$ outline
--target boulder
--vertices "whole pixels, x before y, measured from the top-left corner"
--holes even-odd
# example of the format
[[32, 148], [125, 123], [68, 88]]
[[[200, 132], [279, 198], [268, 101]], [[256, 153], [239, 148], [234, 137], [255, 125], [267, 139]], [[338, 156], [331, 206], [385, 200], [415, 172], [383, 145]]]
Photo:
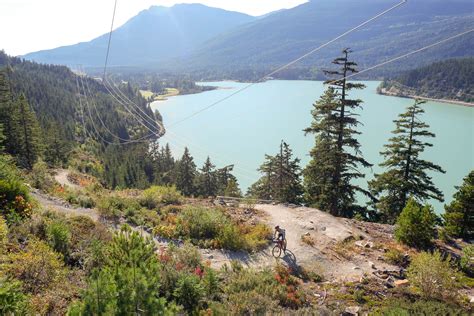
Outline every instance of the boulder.
[[359, 313], [361, 309], [359, 306], [348, 306], [350, 307], [346, 307], [344, 314], [345, 315], [355, 315], [355, 316], [359, 315]]
[[409, 281], [406, 279], [402, 279], [404, 280], [395, 280], [394, 282], [394, 286], [398, 288], [401, 287], [407, 287], [409, 285]]

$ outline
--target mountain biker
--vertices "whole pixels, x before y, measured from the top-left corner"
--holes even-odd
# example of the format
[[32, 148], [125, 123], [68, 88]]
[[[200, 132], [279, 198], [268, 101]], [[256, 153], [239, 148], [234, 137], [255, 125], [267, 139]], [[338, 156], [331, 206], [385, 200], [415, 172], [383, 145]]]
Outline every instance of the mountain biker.
[[280, 241], [284, 251], [286, 251], [286, 243], [287, 245], [286, 238], [286, 230], [277, 225], [275, 228], [274, 237], [276, 241]]

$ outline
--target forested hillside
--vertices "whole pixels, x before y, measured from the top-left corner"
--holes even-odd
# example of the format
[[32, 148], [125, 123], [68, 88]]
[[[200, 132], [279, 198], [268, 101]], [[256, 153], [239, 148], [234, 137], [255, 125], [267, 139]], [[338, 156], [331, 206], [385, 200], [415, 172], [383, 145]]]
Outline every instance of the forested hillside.
[[[280, 66], [306, 53], [394, 5], [400, 1], [382, 0], [347, 1], [343, 0], [308, 1], [309, 2], [289, 10], [274, 14], [243, 26], [214, 38], [199, 48], [189, 60], [189, 67], [207, 73], [219, 70], [227, 70], [226, 76], [239, 76], [245, 69], [249, 71]], [[418, 0], [408, 2], [391, 12], [319, 51], [278, 76], [284, 78], [316, 78], [315, 73], [307, 70], [312, 67], [323, 68], [343, 47], [351, 47], [354, 52], [354, 56], [364, 68], [387, 60], [469, 29], [472, 19], [472, 10], [466, 10], [473, 5], [469, 0]], [[451, 57], [464, 57], [470, 55], [474, 37], [470, 34], [464, 38], [429, 50], [365, 75], [371, 78], [376, 78], [384, 74], [391, 74], [416, 67], [434, 61]]]
[[456, 100], [460, 101], [474, 103], [474, 57], [461, 59], [453, 59], [436, 63], [420, 68], [406, 72], [399, 76], [392, 79], [385, 80], [379, 88], [379, 92], [389, 94], [404, 96], [419, 96], [436, 99]]
[[[11, 57], [0, 52], [0, 75], [2, 94], [0, 121], [4, 128], [7, 138], [5, 142], [7, 152], [19, 159], [30, 151], [32, 156], [30, 161], [19, 164], [30, 169], [40, 157], [53, 166], [62, 166], [72, 163], [78, 164], [80, 168], [101, 177], [111, 186], [143, 186], [146, 182], [143, 161], [136, 156], [141, 152], [147, 152], [148, 141], [124, 145], [130, 140], [141, 138], [152, 140], [157, 138], [136, 121], [134, 117], [110, 95], [103, 84], [92, 79], [74, 74], [71, 70], [62, 66], [43, 65]], [[154, 115], [135, 89], [130, 86], [124, 85], [122, 92], [140, 106], [144, 112], [153, 117]], [[149, 122], [148, 127], [159, 132], [158, 124]], [[25, 134], [22, 129], [26, 126], [32, 130]], [[103, 168], [97, 161], [106, 162]]]

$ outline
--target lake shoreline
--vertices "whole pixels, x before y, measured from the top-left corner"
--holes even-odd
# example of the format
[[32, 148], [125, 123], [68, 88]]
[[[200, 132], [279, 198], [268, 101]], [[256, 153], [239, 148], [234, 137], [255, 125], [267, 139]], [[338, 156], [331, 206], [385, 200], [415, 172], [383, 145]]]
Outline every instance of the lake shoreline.
[[382, 89], [377, 91], [378, 94], [388, 96], [403, 98], [415, 99], [419, 99], [429, 101], [436, 102], [445, 103], [463, 106], [470, 107], [474, 107], [474, 103], [471, 103], [457, 100], [441, 99], [430, 98], [422, 96], [414, 95], [408, 95], [399, 93], [389, 92], [384, 89]]

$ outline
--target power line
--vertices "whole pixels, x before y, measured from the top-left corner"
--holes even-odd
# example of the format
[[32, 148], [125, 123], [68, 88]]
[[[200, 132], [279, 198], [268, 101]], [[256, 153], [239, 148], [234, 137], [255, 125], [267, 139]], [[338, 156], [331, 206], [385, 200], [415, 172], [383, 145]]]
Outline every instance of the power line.
[[399, 7], [405, 4], [408, 0], [402, 0], [401, 2], [382, 12], [369, 19], [325, 43], [305, 54], [290, 62], [274, 71], [271, 72], [263, 77], [257, 81], [249, 84], [239, 89], [233, 93], [199, 110], [180, 120], [169, 125], [170, 128], [181, 123], [221, 103], [242, 92], [246, 90], [269, 77], [270, 77], [278, 73], [311, 55], [334, 42], [361, 28], [371, 22], [385, 15]]
[[108, 41], [108, 44], [106, 56], [104, 67], [103, 78], [105, 78], [107, 65], [108, 63], [109, 53], [111, 44], [111, 40], [112, 36], [114, 23], [116, 11], [117, 4], [117, 0], [115, 0], [113, 13], [111, 25]]
[[469, 29], [471, 30], [465, 31], [437, 42], [423, 47], [402, 55], [391, 59], [387, 61], [386, 61], [352, 74], [339, 79], [331, 80], [333, 81], [326, 82], [326, 84], [331, 84], [339, 81], [344, 79], [348, 79], [361, 74], [372, 70], [399, 60], [408, 57], [412, 55], [426, 50], [449, 41], [460, 37], [470, 33], [474, 32], [474, 29]]

